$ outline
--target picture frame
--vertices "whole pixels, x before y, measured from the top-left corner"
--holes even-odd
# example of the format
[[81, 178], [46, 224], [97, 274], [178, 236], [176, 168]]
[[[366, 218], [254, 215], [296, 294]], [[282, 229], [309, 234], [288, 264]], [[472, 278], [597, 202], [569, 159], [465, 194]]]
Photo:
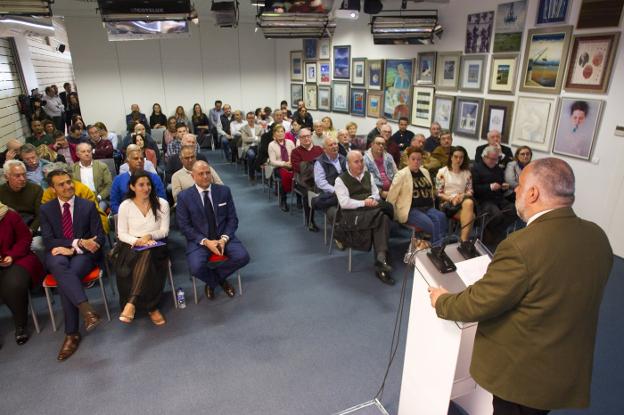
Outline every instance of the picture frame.
[[459, 89], [463, 91], [467, 91], [482, 92], [484, 83], [483, 78], [485, 73], [486, 55], [463, 55], [461, 58]]
[[456, 91], [458, 87], [461, 60], [462, 52], [442, 52], [437, 54], [435, 79], [436, 79], [435, 86], [438, 90]]
[[518, 95], [515, 107], [515, 111], [510, 143], [515, 146], [527, 145], [534, 151], [550, 152], [552, 140], [552, 133], [554, 122], [557, 101], [557, 97], [549, 96], [534, 96]]
[[599, 28], [612, 27], [619, 27], [622, 11], [624, 4], [623, 0], [582, 0], [576, 26], [577, 29]]
[[303, 51], [290, 51], [290, 75], [291, 81], [304, 81], [303, 64]]
[[493, 129], [498, 130], [501, 134], [501, 142], [505, 144], [509, 143], [511, 127], [513, 116], [514, 101], [494, 100], [485, 99], [484, 104], [483, 121], [482, 125], [481, 138], [487, 139], [487, 133]]
[[372, 90], [382, 90], [383, 86], [384, 72], [384, 60], [372, 60], [368, 59], [366, 63], [366, 85], [367, 89]]
[[331, 58], [331, 39], [329, 38], [322, 38], [318, 39], [318, 59], [326, 60], [330, 60]]
[[384, 107], [383, 116], [390, 120], [396, 121], [401, 117], [405, 117], [409, 118], [410, 114], [411, 95], [412, 89], [413, 59], [389, 59], [385, 61], [384, 88]]
[[417, 60], [417, 64], [415, 65], [413, 78], [416, 85], [433, 85], [435, 80], [436, 58], [437, 53], [435, 51], [431, 52], [424, 52], [418, 53]]
[[349, 113], [350, 91], [350, 81], [338, 81], [334, 80], [332, 83], [332, 89], [331, 94], [332, 102], [331, 111], [339, 113]]
[[365, 86], [366, 82], [365, 83], [366, 67], [366, 58], [352, 58], [352, 69], [351, 86]]
[[327, 111], [327, 112], [331, 111], [331, 86], [318, 86], [318, 110], [321, 111]]
[[304, 67], [305, 65], [305, 82], [308, 83], [317, 83], [317, 77], [318, 79], [317, 72], [318, 74], [317, 63], [315, 62], [305, 62]]
[[318, 39], [313, 38], [309, 39], [302, 39], [303, 56], [305, 60], [318, 60]]
[[527, 11], [527, 0], [518, 0], [500, 4], [497, 7], [495, 21], [495, 32], [493, 46], [493, 53], [499, 53], [520, 52], [526, 19]]
[[490, 75], [488, 87], [488, 93], [493, 94], [514, 94], [516, 86], [516, 80], [518, 68], [518, 54], [495, 54], [491, 56], [490, 63]]
[[317, 73], [318, 85], [326, 85], [331, 86], [331, 62], [328, 60], [321, 60], [316, 63], [318, 64]]
[[291, 104], [292, 108], [297, 108], [297, 105], [298, 101], [303, 100], [303, 84], [299, 84], [291, 83], [290, 90], [291, 88]]
[[432, 122], [438, 122], [443, 130], [444, 129], [453, 130], [453, 119], [455, 100], [455, 96], [449, 95], [444, 95], [436, 94], [434, 97], [434, 104], [433, 117]]
[[366, 89], [362, 88], [351, 88], [350, 94], [351, 96], [350, 105], [351, 115], [355, 116], [364, 117], [366, 116], [366, 107], [367, 103], [366, 96]]
[[318, 109], [318, 105], [317, 96], [318, 96], [317, 85], [316, 83], [309, 83], [304, 85], [304, 101], [305, 105], [308, 110], [312, 110], [314, 111]]
[[560, 101], [557, 118], [552, 152], [556, 154], [577, 158], [585, 160], [590, 160], [599, 128], [604, 100], [569, 97], [563, 97]]
[[591, 93], [606, 93], [610, 81], [615, 54], [619, 42], [620, 32], [613, 32], [609, 33], [602, 33], [582, 35], [575, 35], [572, 40], [564, 90], [568, 91]]
[[383, 101], [384, 93], [381, 91], [375, 91], [377, 90], [370, 91], [369, 89], [367, 96], [367, 109], [366, 113], [367, 117], [376, 118], [381, 118], [383, 111]]
[[561, 24], [566, 23], [568, 15], [570, 0], [539, 0], [536, 16], [536, 25], [549, 24]]
[[521, 73], [520, 91], [550, 94], [559, 94], [562, 86], [572, 31], [572, 26], [551, 27], [532, 29], [528, 31]]
[[464, 52], [467, 54], [476, 53], [489, 53], [493, 31], [494, 17], [494, 11], [486, 11], [488, 12], [483, 12], [468, 14], [467, 18], [466, 35], [465, 48]]
[[430, 128], [433, 116], [433, 109], [435, 89], [434, 87], [420, 86], [415, 86], [413, 89], [413, 97], [411, 117], [411, 124], [419, 127]]
[[333, 79], [343, 79], [350, 80], [350, 53], [351, 47], [348, 45], [338, 45], [333, 47]]
[[481, 126], [481, 120], [483, 105], [483, 99], [479, 98], [458, 96], [455, 102], [454, 117], [453, 132], [460, 135], [471, 138], [478, 138]]

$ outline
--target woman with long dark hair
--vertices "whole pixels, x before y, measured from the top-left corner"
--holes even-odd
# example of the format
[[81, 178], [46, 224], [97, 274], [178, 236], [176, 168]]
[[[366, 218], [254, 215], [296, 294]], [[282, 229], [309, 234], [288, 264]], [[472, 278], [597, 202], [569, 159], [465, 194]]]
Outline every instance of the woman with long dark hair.
[[67, 97], [67, 107], [65, 110], [65, 121], [68, 131], [70, 126], [74, 123], [73, 117], [76, 115], [81, 116], [81, 111], [78, 96], [76, 92], [71, 92]]
[[167, 117], [162, 113], [162, 109], [159, 103], [154, 103], [152, 109], [152, 113], [150, 116], [150, 127], [153, 129], [162, 128], [166, 127], [167, 123]]

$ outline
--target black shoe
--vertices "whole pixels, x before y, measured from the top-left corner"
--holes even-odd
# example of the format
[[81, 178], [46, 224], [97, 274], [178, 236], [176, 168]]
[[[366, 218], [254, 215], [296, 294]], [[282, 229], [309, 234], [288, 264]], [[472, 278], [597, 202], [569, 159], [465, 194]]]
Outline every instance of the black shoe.
[[318, 232], [319, 230], [319, 229], [315, 224], [314, 222], [310, 222], [308, 226], [307, 227], [308, 231], [313, 232]]
[[385, 261], [375, 261], [375, 267], [377, 272], [383, 272], [388, 273], [392, 272], [392, 267]]
[[214, 289], [210, 287], [207, 285], [205, 285], [205, 292], [206, 298], [210, 300], [214, 300], [215, 298], [215, 294]]
[[29, 336], [26, 330], [26, 326], [18, 326], [20, 327], [16, 327], [15, 334], [15, 338], [16, 342], [18, 345], [22, 345], [26, 343], [29, 339]]
[[287, 201], [282, 201], [284, 202], [280, 202], [280, 209], [285, 212], [289, 212], [289, 207]]
[[385, 284], [389, 285], [393, 285], [395, 284], [395, 280], [391, 278], [390, 274], [388, 272], [377, 270], [376, 273], [377, 278], [378, 278]]

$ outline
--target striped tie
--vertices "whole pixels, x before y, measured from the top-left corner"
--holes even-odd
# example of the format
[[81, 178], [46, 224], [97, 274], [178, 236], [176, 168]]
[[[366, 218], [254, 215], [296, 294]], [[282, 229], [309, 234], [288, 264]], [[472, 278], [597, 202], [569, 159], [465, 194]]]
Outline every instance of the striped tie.
[[62, 222], [63, 236], [67, 239], [73, 239], [73, 228], [72, 219], [70, 211], [70, 204], [66, 202], [63, 205]]

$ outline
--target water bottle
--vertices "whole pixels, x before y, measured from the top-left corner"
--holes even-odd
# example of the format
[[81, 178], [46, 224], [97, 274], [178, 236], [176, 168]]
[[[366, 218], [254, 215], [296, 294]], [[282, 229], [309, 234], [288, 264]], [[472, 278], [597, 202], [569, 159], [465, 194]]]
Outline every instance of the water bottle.
[[178, 308], [182, 309], [186, 308], [185, 295], [184, 291], [180, 288], [178, 288], [177, 292], [176, 290], [176, 295], [178, 306]]

